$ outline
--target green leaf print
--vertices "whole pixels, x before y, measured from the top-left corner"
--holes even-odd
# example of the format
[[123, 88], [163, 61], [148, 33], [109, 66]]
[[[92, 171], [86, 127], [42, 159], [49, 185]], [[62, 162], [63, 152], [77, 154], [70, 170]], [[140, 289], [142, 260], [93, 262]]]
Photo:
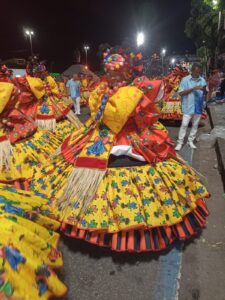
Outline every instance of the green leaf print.
[[134, 221], [137, 222], [139, 225], [144, 219], [144, 218], [142, 214], [140, 213], [139, 213], [135, 216]]
[[13, 292], [13, 288], [10, 282], [8, 280], [0, 289], [1, 292], [5, 293], [6, 296], [12, 296]]
[[118, 189], [118, 185], [117, 182], [113, 180], [111, 184], [112, 187], [116, 189], [117, 187]]
[[107, 228], [108, 226], [108, 222], [104, 220], [105, 221], [101, 222], [100, 226], [102, 227], [100, 228]]
[[177, 218], [179, 218], [181, 216], [177, 208], [174, 208], [173, 211], [173, 216]]
[[97, 224], [95, 220], [90, 220], [92, 221], [88, 224], [88, 228], [96, 228], [97, 226]]
[[13, 216], [6, 216], [5, 218], [14, 222], [17, 223], [17, 218]]
[[125, 172], [120, 172], [119, 175], [120, 177], [124, 177], [125, 176]]
[[152, 176], [156, 173], [155, 172], [154, 168], [150, 168], [149, 171], [149, 172]]

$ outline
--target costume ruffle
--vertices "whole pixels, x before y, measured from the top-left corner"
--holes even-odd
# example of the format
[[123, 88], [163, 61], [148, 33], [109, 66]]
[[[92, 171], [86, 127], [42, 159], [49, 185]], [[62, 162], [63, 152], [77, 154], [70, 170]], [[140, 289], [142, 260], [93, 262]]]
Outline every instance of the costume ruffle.
[[60, 144], [60, 140], [52, 133], [48, 131], [38, 131], [31, 137], [11, 145], [12, 150], [12, 154], [10, 160], [10, 169], [2, 169], [0, 173], [0, 181], [10, 183], [17, 181], [25, 182], [30, 180], [33, 175], [35, 167], [47, 159], [57, 149]]
[[1, 227], [0, 244], [0, 264], [1, 268], [0, 281], [0, 298], [7, 299], [30, 299], [34, 300], [39, 299], [48, 299], [51, 297], [61, 297], [65, 294], [67, 289], [54, 272], [52, 269], [62, 267], [62, 256], [57, 247], [59, 234], [55, 232], [59, 226], [58, 222], [50, 218], [50, 208], [47, 203], [47, 201], [37, 197], [30, 197], [28, 193], [24, 191], [15, 190], [11, 187], [1, 185], [0, 190], [0, 223]]
[[[58, 200], [62, 194], [64, 187], [73, 167], [62, 159], [57, 158], [51, 166], [41, 168], [42, 177], [35, 177], [31, 185], [36, 194], [46, 198], [50, 197], [52, 201], [52, 207], [54, 215], [63, 223], [62, 230], [65, 234], [75, 237], [81, 238], [99, 245], [111, 247], [114, 250], [123, 251], [127, 250], [132, 251], [150, 251], [161, 250], [165, 248], [177, 238], [185, 239], [195, 234], [198, 230], [204, 226], [206, 217], [208, 211], [202, 199], [209, 196], [207, 191], [193, 172], [185, 165], [172, 158], [154, 165], [149, 165], [125, 168], [108, 168], [105, 176], [99, 185], [96, 194], [87, 210], [84, 214], [80, 214], [81, 208], [76, 198], [66, 206], [68, 207], [62, 209]], [[152, 236], [154, 232], [155, 239], [160, 239], [164, 231], [168, 240], [160, 243], [161, 246], [156, 247], [155, 244], [150, 247], [141, 245], [137, 246], [136, 237], [132, 246], [124, 246], [127, 242], [123, 242], [123, 246], [115, 248], [115, 243], [118, 244], [117, 238], [123, 237], [128, 242], [128, 236], [141, 236], [146, 235]], [[186, 226], [189, 231], [185, 231]], [[180, 228], [184, 228], [182, 233]]]

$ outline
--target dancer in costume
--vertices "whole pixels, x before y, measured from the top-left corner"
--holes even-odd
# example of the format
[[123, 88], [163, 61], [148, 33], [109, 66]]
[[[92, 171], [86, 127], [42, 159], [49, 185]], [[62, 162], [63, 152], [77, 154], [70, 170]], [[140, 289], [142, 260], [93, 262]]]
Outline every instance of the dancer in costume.
[[67, 82], [68, 82], [68, 78], [67, 78], [64, 76], [63, 78], [59, 78], [58, 83], [57, 81], [59, 92], [60, 97], [65, 104], [72, 109], [73, 107], [73, 102], [71, 98], [70, 96], [69, 98], [68, 90], [66, 86]]
[[37, 111], [35, 121], [40, 129], [46, 129], [50, 131], [55, 133], [56, 138], [61, 142], [70, 134], [76, 129], [80, 127], [81, 123], [71, 110], [70, 106], [61, 99], [57, 84], [53, 78], [49, 76], [43, 63], [39, 63], [35, 57], [28, 63], [27, 70], [28, 75], [20, 79], [19, 80], [19, 85], [22, 92], [27, 93], [34, 96], [38, 100], [37, 105]]
[[[116, 86], [108, 86], [105, 82], [92, 93], [89, 102], [91, 117], [88, 124], [65, 140], [61, 147], [61, 153], [50, 162], [38, 170], [31, 185], [36, 194], [46, 198], [50, 198], [53, 212], [57, 219], [62, 222], [61, 230], [67, 235], [75, 238], [79, 238], [100, 246], [105, 246], [117, 251], [158, 251], [166, 248], [177, 239], [186, 239], [197, 233], [205, 224], [208, 211], [203, 198], [210, 196], [206, 189], [201, 183], [193, 170], [176, 156], [173, 145], [165, 128], [158, 122], [159, 112], [155, 105], [163, 97], [163, 86], [162, 81], [149, 81], [146, 77], [136, 78], [132, 86], [124, 86], [120, 83]], [[118, 55], [112, 55], [110, 62], [112, 71], [123, 71], [123, 64], [118, 68]]]
[[28, 188], [29, 184], [29, 181], [33, 175], [34, 167], [42, 161], [45, 161], [55, 150], [58, 147], [59, 143], [50, 132], [44, 131], [37, 131], [37, 126], [34, 121], [35, 113], [37, 105], [36, 99], [26, 94], [21, 94], [15, 82], [10, 79], [10, 74], [6, 66], [2, 66], [0, 70], [0, 153], [0, 181], [18, 185], [23, 188]]
[[188, 71], [184, 68], [177, 66], [172, 71], [169, 75], [164, 78], [165, 86], [165, 92], [162, 103], [162, 107], [160, 117], [160, 119], [175, 120], [182, 120], [181, 102], [181, 98], [178, 93], [179, 86], [182, 78], [188, 75]]
[[49, 217], [50, 208], [45, 200], [35, 197], [30, 198], [25, 191], [15, 190], [8, 186], [0, 185], [0, 224], [1, 228], [0, 241], [0, 266], [1, 270], [0, 277], [0, 299], [25, 300], [36, 300], [41, 299], [46, 300], [52, 297], [62, 297], [66, 292], [66, 287], [59, 279], [52, 269], [62, 267], [62, 255], [57, 249], [59, 234], [55, 232], [59, 228], [59, 223]]

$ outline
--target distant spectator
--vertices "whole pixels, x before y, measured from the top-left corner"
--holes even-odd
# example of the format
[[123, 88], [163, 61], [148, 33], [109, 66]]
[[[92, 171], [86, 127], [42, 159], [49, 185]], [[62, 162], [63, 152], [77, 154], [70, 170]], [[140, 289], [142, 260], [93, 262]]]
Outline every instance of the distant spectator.
[[220, 73], [218, 69], [214, 69], [209, 77], [208, 81], [208, 85], [209, 91], [208, 98], [209, 100], [212, 96], [212, 93], [216, 91], [220, 86], [221, 80]]
[[68, 89], [68, 93], [71, 98], [72, 98], [74, 105], [75, 114], [80, 115], [80, 83], [76, 74], [74, 74], [72, 78], [73, 79], [68, 80], [67, 85], [66, 85]]

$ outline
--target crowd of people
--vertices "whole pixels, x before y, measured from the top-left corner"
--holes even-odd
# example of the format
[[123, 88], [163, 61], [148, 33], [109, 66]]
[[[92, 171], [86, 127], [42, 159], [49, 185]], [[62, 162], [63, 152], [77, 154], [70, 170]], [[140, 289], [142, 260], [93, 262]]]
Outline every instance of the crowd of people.
[[[28, 63], [26, 76], [17, 79], [11, 77], [6, 66], [0, 68], [0, 221], [2, 228], [0, 240], [0, 296], [12, 299], [23, 299], [29, 295], [30, 299], [47, 299], [54, 296], [62, 297], [66, 292], [66, 287], [58, 278], [53, 269], [62, 266], [62, 256], [57, 247], [60, 233], [73, 238], [77, 238], [101, 247], [107, 247], [118, 252], [153, 252], [167, 249], [176, 240], [185, 240], [195, 235], [205, 226], [208, 210], [204, 199], [209, 197], [209, 193], [198, 177], [195, 171], [176, 153], [183, 145], [189, 121], [192, 119], [192, 129], [188, 139], [189, 147], [196, 148], [194, 141], [203, 111], [203, 99], [207, 82], [201, 77], [201, 66], [194, 64], [190, 75], [178, 66], [166, 79], [150, 79], [143, 75], [137, 76], [137, 67], [128, 55], [119, 54], [112, 51], [107, 53], [104, 60], [106, 75], [98, 84], [91, 78], [80, 75], [54, 80], [48, 73], [45, 66], [35, 58]], [[179, 106], [179, 117], [183, 119], [176, 148], [167, 130], [159, 121], [163, 107], [174, 102]], [[83, 125], [78, 118], [80, 114], [80, 103], [86, 91], [91, 117]], [[168, 105], [167, 116], [176, 116], [175, 105]]]

